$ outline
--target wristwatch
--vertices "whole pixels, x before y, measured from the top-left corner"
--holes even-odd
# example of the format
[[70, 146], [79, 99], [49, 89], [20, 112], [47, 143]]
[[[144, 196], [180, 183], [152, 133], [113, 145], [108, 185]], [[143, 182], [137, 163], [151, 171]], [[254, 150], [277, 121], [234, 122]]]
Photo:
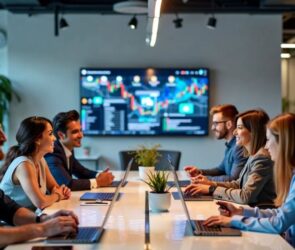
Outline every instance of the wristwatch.
[[41, 218], [42, 216], [46, 216], [48, 214], [42, 213], [44, 214], [40, 214], [36, 216], [35, 221], [36, 223], [40, 223], [41, 222]]
[[212, 185], [210, 185], [209, 188], [209, 195], [213, 195], [214, 191], [216, 190], [216, 186]]

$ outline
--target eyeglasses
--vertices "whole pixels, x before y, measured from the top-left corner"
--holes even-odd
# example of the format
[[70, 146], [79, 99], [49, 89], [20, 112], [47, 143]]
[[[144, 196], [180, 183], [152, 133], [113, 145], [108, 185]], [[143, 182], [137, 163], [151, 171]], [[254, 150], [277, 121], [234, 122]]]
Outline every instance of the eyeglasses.
[[221, 123], [225, 123], [228, 121], [226, 120], [222, 121], [214, 121], [212, 122], [212, 126], [215, 127], [219, 124]]

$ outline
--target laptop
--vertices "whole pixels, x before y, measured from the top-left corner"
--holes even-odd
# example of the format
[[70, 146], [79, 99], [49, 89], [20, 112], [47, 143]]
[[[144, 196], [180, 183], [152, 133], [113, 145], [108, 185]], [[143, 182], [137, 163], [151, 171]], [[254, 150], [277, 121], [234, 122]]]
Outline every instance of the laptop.
[[178, 177], [174, 167], [171, 162], [170, 159], [168, 159], [171, 171], [172, 171], [174, 178], [175, 183], [179, 194], [180, 200], [182, 204], [187, 220], [187, 225], [190, 230], [193, 234], [193, 235], [200, 236], [241, 236], [241, 231], [236, 229], [217, 226], [212, 227], [208, 227], [203, 225], [204, 220], [191, 220], [189, 212], [187, 206], [184, 199], [183, 193], [179, 184]]
[[[101, 226], [95, 227], [78, 227], [78, 233], [74, 235], [69, 234], [69, 235], [56, 236], [48, 238], [47, 238], [46, 242], [48, 243], [69, 244], [84, 244], [82, 243], [88, 244], [100, 242], [99, 241], [104, 231], [104, 228], [107, 221], [111, 213], [112, 209], [119, 194], [119, 191], [122, 186], [122, 184], [125, 182], [121, 181], [121, 183], [117, 186], [112, 200], [109, 206], [108, 207], [106, 214], [102, 223]], [[125, 172], [124, 179], [126, 179], [130, 170], [132, 162], [133, 162], [133, 157], [129, 162], [127, 170]]]
[[[212, 195], [199, 195], [183, 194], [183, 197], [185, 201], [213, 201], [213, 199]], [[179, 180], [177, 177], [178, 181], [178, 185], [181, 187], [185, 187], [189, 185], [190, 184], [190, 180]], [[172, 195], [175, 200], [180, 200], [180, 197], [179, 192], [172, 192]], [[170, 186], [175, 186], [175, 181], [169, 181], [168, 184]]]
[[[183, 194], [183, 197], [185, 201], [213, 201], [213, 197], [210, 195], [195, 195], [187, 194]], [[175, 200], [179, 200], [181, 199], [180, 196], [179, 192], [172, 192], [172, 195]]]
[[[191, 184], [191, 181], [189, 180], [179, 180], [179, 183], [180, 187], [185, 187]], [[175, 182], [173, 181], [168, 181], [167, 184], [168, 185], [172, 187], [173, 186], [175, 186]]]
[[[101, 200], [110, 201], [113, 199], [114, 195], [114, 193], [112, 192], [85, 192], [80, 198], [81, 201], [86, 201]], [[122, 188], [124, 186], [128, 183], [127, 182], [126, 180], [131, 168], [133, 160], [132, 158], [129, 162], [124, 174], [123, 178], [119, 181], [113, 181], [111, 187], [118, 187], [120, 184]], [[119, 200], [121, 196], [121, 193], [119, 193], [117, 197], [117, 200]], [[113, 184], [116, 183], [116, 185]]]

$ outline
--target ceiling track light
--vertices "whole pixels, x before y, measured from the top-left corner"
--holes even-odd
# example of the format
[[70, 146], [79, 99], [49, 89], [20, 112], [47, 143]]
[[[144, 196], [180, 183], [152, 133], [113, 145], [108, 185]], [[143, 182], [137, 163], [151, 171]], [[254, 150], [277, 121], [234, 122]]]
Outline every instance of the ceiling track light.
[[212, 16], [208, 19], [207, 24], [207, 28], [211, 29], [215, 29], [217, 25], [217, 20], [214, 16], [215, 10], [215, 0], [211, 0], [211, 6], [212, 12]]
[[58, 23], [59, 15], [59, 7], [57, 4], [54, 9], [54, 34], [55, 36], [59, 36], [59, 27]]
[[134, 29], [133, 30], [137, 28], [138, 21], [137, 20], [136, 15], [134, 15], [129, 22], [128, 25], [130, 28], [130, 29]]
[[281, 58], [283, 59], [287, 59], [291, 58], [291, 54], [289, 53], [281, 53]]
[[69, 25], [65, 18], [63, 16], [60, 20], [59, 27], [60, 29], [64, 29], [69, 27]]
[[291, 49], [295, 49], [295, 44], [293, 43], [282, 43], [281, 46], [281, 48]]
[[176, 15], [176, 19], [173, 20], [173, 22], [175, 26], [175, 28], [182, 28], [182, 25], [183, 19], [178, 17], [177, 13]]
[[207, 24], [207, 28], [211, 29], [215, 29], [217, 24], [217, 19], [213, 16], [209, 18]]
[[159, 24], [160, 15], [162, 0], [148, 0], [148, 16], [147, 31], [146, 42], [150, 47], [154, 47], [157, 39], [158, 28]]

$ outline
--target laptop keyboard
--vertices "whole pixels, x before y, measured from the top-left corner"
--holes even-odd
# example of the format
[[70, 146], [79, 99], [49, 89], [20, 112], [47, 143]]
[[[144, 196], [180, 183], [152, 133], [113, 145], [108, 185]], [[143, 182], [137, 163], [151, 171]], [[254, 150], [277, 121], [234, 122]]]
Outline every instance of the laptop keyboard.
[[81, 227], [78, 229], [78, 233], [75, 238], [79, 240], [80, 239], [91, 239], [97, 235], [98, 229], [97, 227], [93, 228], [94, 227]]
[[193, 195], [185, 193], [183, 193], [184, 199], [186, 199], [195, 198], [199, 196], [200, 195]]
[[[121, 179], [120, 181], [113, 181], [111, 185], [111, 187], [116, 187], [121, 183]], [[126, 186], [127, 185], [127, 181], [125, 181], [122, 185], [122, 187]]]
[[[112, 192], [101, 192], [97, 193], [87, 192], [83, 194], [80, 198], [80, 200], [104, 200], [111, 201], [113, 199], [114, 193]], [[121, 193], [119, 193], [117, 199], [115, 200], [119, 200], [119, 199], [121, 195]]]
[[101, 228], [97, 227], [79, 227], [78, 230], [77, 234], [69, 234], [67, 238], [68, 239], [73, 241], [77, 243], [92, 242], [94, 242], [98, 240], [99, 233], [101, 230]]
[[97, 199], [106, 200], [112, 200], [114, 195], [114, 193], [100, 193], [99, 198]]
[[203, 222], [203, 220], [198, 220], [196, 221], [195, 222], [196, 226], [199, 231], [211, 233], [217, 232], [221, 232], [221, 227], [219, 226], [214, 226], [208, 227], [203, 225], [204, 220]]

